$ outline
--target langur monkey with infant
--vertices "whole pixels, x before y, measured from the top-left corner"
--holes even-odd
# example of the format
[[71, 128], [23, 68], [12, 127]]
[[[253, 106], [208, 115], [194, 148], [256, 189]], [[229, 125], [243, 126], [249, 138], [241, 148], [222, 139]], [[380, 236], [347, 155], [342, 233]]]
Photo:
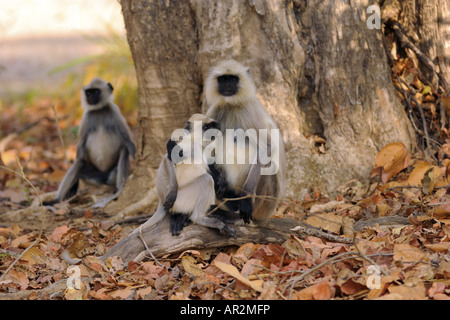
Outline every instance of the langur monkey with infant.
[[[284, 191], [285, 181], [285, 164], [283, 140], [275, 123], [266, 111], [256, 96], [256, 89], [247, 68], [232, 59], [221, 63], [212, 69], [205, 85], [205, 98], [209, 108], [206, 116], [199, 114], [194, 115], [187, 121], [185, 129], [189, 132], [179, 144], [170, 139], [167, 144], [167, 153], [160, 164], [157, 177], [157, 188], [160, 201], [156, 213], [142, 227], [148, 227], [160, 221], [166, 214], [170, 214], [170, 228], [173, 235], [178, 235], [187, 221], [193, 221], [198, 224], [218, 229], [221, 233], [235, 236], [234, 231], [230, 230], [223, 222], [237, 223], [240, 218], [247, 224], [250, 220], [263, 221], [269, 218], [276, 208], [277, 201]], [[202, 133], [212, 128], [220, 130], [220, 135], [213, 135], [216, 139], [208, 145], [216, 153], [210, 158], [202, 161], [201, 165], [187, 164], [184, 160], [175, 161], [173, 157], [183, 150], [192, 140], [192, 125], [198, 121], [202, 126]], [[197, 140], [193, 144], [197, 146], [194, 153], [205, 155], [205, 143]], [[262, 161], [264, 152], [270, 153], [270, 162]], [[247, 161], [237, 161], [240, 152], [247, 156]], [[227, 199], [225, 206], [216, 207], [223, 199]], [[247, 134], [249, 130], [257, 135]], [[259, 139], [264, 133], [266, 139]], [[180, 151], [173, 152], [177, 147]]]

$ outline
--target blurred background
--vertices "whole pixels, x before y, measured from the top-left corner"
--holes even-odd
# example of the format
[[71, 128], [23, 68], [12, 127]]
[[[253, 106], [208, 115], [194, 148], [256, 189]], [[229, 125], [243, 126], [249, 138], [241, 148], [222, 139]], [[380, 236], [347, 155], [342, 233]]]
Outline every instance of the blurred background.
[[[25, 170], [33, 178], [43, 177], [54, 184], [45, 189], [53, 190], [74, 157], [78, 126], [82, 112], [80, 104], [80, 89], [93, 78], [98, 76], [112, 83], [115, 89], [115, 99], [130, 126], [134, 127], [136, 123], [138, 97], [135, 71], [127, 40], [120, 4], [115, 0], [13, 0], [0, 0], [0, 165], [15, 167], [18, 158]], [[13, 178], [0, 175], [0, 190], [9, 187]]]

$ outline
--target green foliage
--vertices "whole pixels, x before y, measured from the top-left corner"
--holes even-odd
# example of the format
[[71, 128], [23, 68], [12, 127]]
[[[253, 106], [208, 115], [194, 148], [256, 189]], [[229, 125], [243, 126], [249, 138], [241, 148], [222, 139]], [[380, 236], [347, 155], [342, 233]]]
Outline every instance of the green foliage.
[[[69, 110], [74, 110], [79, 107], [80, 95], [80, 89], [95, 77], [100, 77], [110, 82], [114, 86], [115, 100], [125, 115], [137, 109], [138, 100], [137, 83], [134, 65], [130, 50], [125, 36], [118, 33], [111, 28], [108, 28], [108, 34], [104, 36], [86, 36], [89, 40], [100, 45], [103, 49], [103, 53], [96, 55], [91, 55], [78, 58], [55, 68], [50, 71], [49, 75], [77, 68], [77, 70], [70, 73], [59, 89], [56, 98], [61, 99]], [[82, 71], [77, 71], [81, 68]]]

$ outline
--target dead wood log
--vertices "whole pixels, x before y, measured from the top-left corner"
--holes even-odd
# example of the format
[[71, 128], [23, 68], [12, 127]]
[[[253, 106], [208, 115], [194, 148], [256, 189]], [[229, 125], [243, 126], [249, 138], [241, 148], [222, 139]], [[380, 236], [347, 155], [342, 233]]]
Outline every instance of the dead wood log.
[[[298, 221], [287, 219], [272, 218], [265, 222], [252, 226], [247, 225], [243, 226], [234, 226], [237, 237], [236, 239], [219, 234], [216, 230], [194, 224], [185, 227], [179, 236], [172, 236], [169, 230], [169, 217], [167, 216], [155, 225], [147, 227], [143, 224], [127, 237], [123, 239], [114, 246], [102, 257], [104, 260], [110, 257], [118, 256], [126, 263], [133, 260], [141, 260], [143, 255], [147, 250], [142, 240], [144, 240], [150, 251], [155, 257], [160, 257], [166, 254], [181, 252], [190, 249], [199, 249], [214, 248], [232, 245], [242, 245], [249, 242], [262, 243], [276, 243], [281, 244], [293, 233], [291, 229], [298, 225]], [[141, 227], [141, 238], [139, 231]]]

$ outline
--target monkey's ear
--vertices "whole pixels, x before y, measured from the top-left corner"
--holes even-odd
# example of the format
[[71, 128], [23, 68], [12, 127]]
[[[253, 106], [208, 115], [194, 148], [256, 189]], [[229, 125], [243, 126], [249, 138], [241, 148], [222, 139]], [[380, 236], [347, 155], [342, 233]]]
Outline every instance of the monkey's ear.
[[110, 85], [112, 84], [108, 82], [107, 86], [108, 86], [111, 91], [112, 93], [114, 89], [112, 85]]
[[185, 125], [184, 129], [190, 132], [191, 132], [192, 128], [191, 125], [192, 127], [192, 123], [189, 121], [187, 121]]

